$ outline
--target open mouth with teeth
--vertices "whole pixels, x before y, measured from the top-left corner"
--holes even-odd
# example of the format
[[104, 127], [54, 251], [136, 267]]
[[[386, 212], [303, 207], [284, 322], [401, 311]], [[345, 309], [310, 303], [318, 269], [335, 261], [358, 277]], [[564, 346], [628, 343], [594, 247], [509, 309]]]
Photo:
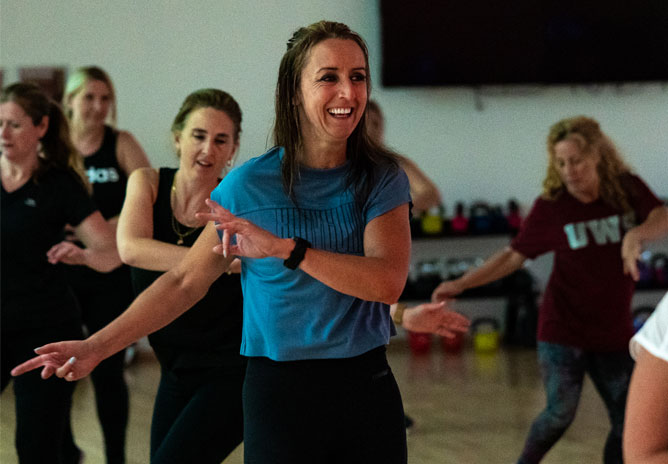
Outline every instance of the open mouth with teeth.
[[347, 117], [351, 115], [352, 113], [352, 109], [353, 108], [350, 107], [346, 108], [332, 108], [328, 109], [328, 113], [333, 116], [336, 117]]

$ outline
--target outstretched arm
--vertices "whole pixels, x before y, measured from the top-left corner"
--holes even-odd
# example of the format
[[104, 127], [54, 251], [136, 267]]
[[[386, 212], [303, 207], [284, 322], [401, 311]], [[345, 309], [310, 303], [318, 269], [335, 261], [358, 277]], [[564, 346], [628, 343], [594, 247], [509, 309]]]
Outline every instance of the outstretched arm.
[[493, 255], [489, 258], [480, 266], [467, 272], [461, 277], [455, 280], [442, 282], [432, 293], [432, 302], [440, 301], [457, 295], [467, 289], [478, 287], [497, 280], [506, 276], [521, 268], [526, 258], [525, 256], [508, 246]]
[[435, 303], [427, 303], [412, 307], [405, 307], [400, 303], [391, 305], [390, 310], [393, 320], [404, 328], [412, 332], [433, 333], [448, 338], [453, 338], [458, 334], [467, 332], [470, 325], [470, 320], [466, 317], [456, 312], [449, 309], [445, 301]]
[[209, 224], [184, 258], [175, 268], [164, 274], [136, 298], [127, 310], [105, 327], [85, 340], [53, 343], [36, 349], [38, 356], [18, 366], [12, 371], [12, 375], [17, 375], [43, 366], [42, 377], [47, 378], [55, 372], [58, 377], [64, 377], [68, 380], [76, 380], [88, 375], [99, 362], [124, 348], [136, 340], [165, 326], [187, 310], [204, 296], [212, 282], [226, 270], [231, 259], [225, 259], [210, 251], [218, 242], [218, 236], [213, 224]]

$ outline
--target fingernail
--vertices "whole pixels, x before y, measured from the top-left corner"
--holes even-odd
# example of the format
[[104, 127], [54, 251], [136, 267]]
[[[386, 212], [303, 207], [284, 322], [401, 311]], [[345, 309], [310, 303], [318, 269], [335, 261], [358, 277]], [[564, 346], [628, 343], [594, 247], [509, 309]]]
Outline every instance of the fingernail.
[[74, 357], [71, 357], [68, 361], [68, 363], [72, 365], [73, 364], [76, 362], [76, 357], [72, 356]]
[[42, 347], [41, 346], [36, 348], [35, 347], [34, 352], [38, 353], [39, 351]]
[[225, 249], [223, 249], [223, 255], [226, 259], [227, 255], [227, 250]]

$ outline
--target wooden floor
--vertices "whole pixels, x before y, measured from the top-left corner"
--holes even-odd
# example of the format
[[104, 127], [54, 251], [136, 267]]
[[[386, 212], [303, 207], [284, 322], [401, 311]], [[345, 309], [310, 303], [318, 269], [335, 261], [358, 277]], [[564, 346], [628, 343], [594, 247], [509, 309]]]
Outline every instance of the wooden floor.
[[[535, 351], [530, 349], [502, 349], [492, 354], [481, 355], [468, 346], [460, 355], [444, 354], [435, 340], [428, 355], [412, 356], [403, 337], [393, 340], [388, 350], [389, 360], [401, 389], [407, 414], [415, 420], [415, 428], [408, 434], [409, 464], [461, 463], [465, 464], [514, 463], [521, 449], [526, 433], [533, 419], [543, 406], [544, 398], [536, 363]], [[545, 458], [544, 463], [601, 463], [601, 454], [608, 427], [607, 414], [591, 383], [587, 381], [576, 420], [562, 439]], [[128, 434], [128, 464], [148, 464], [149, 427], [153, 398], [157, 385], [159, 371], [155, 360], [149, 351], [142, 351], [136, 360], [126, 371], [131, 391], [131, 416]], [[83, 380], [77, 387], [72, 417], [77, 444], [86, 452], [86, 464], [103, 464], [100, 433], [94, 409], [93, 395], [90, 380]], [[13, 445], [14, 425], [13, 393], [10, 385], [0, 398], [1, 429], [0, 434], [0, 462], [5, 464], [17, 463]], [[224, 463], [238, 464], [243, 462], [242, 445]]]

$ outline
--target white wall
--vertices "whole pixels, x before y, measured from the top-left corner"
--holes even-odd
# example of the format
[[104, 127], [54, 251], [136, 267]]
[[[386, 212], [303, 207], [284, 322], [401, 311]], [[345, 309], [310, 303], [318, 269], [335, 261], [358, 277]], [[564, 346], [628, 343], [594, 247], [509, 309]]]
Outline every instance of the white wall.
[[588, 88], [584, 87], [485, 89], [477, 93], [470, 89], [446, 88], [399, 89], [380, 86], [380, 29], [377, 1], [343, 0], [152, 0], [143, 2], [135, 0], [0, 0], [0, 66], [5, 70], [5, 85], [17, 79], [19, 66], [62, 65], [71, 70], [82, 65], [97, 64], [109, 71], [118, 93], [119, 127], [133, 131], [148, 153], [155, 166], [177, 164], [170, 145], [169, 126], [181, 102], [190, 91], [203, 87], [218, 87], [231, 92], [240, 103], [244, 116], [240, 162], [263, 152], [270, 144], [270, 130], [273, 119], [273, 96], [278, 64], [288, 38], [297, 27], [323, 19], [343, 21], [364, 36], [370, 48], [375, 97], [386, 112], [388, 145], [415, 159], [441, 188], [449, 212], [457, 199], [469, 202], [478, 198], [503, 203], [510, 197], [516, 197], [527, 207], [538, 192], [545, 167], [544, 139], [549, 126], [560, 118], [583, 113], [597, 118], [627, 156], [628, 160], [659, 195], [668, 196], [667, 166], [668, 150], [668, 85], [658, 85]]

